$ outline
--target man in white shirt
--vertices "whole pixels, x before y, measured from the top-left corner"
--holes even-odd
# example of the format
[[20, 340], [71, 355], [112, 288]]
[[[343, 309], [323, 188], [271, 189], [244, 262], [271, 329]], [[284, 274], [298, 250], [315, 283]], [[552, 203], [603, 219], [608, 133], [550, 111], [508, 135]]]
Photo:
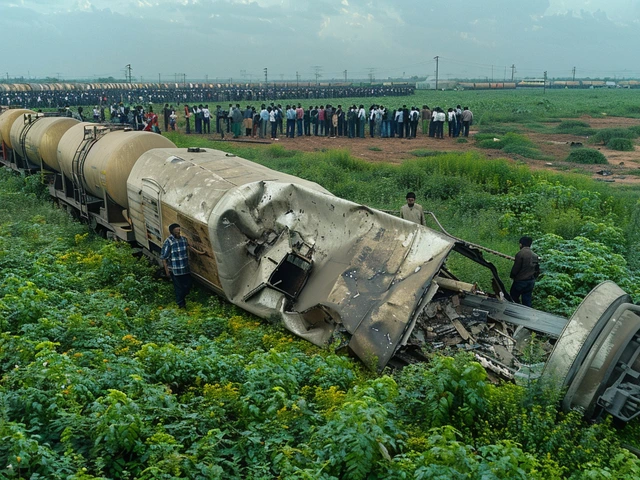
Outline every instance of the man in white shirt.
[[204, 105], [206, 106], [202, 109], [203, 115], [203, 133], [205, 133], [209, 134], [210, 132], [211, 113], [208, 107], [208, 105]]

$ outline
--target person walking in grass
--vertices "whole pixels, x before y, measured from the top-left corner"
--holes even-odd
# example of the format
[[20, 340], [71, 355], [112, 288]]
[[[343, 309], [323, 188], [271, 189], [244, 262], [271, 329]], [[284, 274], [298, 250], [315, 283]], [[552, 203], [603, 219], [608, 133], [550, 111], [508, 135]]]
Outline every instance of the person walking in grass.
[[426, 225], [424, 213], [423, 208], [420, 204], [415, 203], [416, 197], [415, 192], [409, 192], [406, 196], [407, 203], [401, 207], [400, 214], [400, 218], [422, 225]]

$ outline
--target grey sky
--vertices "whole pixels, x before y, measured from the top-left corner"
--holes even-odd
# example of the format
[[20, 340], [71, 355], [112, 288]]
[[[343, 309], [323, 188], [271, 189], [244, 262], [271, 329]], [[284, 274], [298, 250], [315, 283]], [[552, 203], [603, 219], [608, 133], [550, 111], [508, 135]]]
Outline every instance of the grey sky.
[[147, 81], [171, 81], [184, 72], [188, 79], [249, 80], [264, 79], [263, 68], [268, 67], [270, 80], [295, 79], [297, 71], [303, 80], [314, 79], [315, 66], [320, 66], [321, 79], [342, 78], [345, 69], [349, 78], [367, 78], [371, 72], [379, 80], [390, 76], [433, 75], [436, 55], [440, 55], [440, 77], [455, 76], [510, 80], [512, 63], [516, 65], [516, 77], [540, 77], [546, 69], [550, 77], [569, 76], [575, 65], [578, 77], [640, 77], [636, 51], [640, 41], [640, 0], [448, 0], [435, 2], [431, 0], [11, 0], [0, 0], [0, 30], [3, 41], [0, 57], [0, 75], [74, 78], [123, 77], [124, 66], [131, 63], [135, 79]]

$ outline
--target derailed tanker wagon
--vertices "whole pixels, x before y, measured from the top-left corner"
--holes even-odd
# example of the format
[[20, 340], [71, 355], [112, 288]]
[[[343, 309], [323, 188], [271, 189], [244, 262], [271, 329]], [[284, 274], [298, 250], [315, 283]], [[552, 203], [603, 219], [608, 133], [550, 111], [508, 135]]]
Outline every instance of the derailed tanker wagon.
[[[589, 418], [606, 411], [626, 422], [640, 413], [640, 318], [628, 295], [609, 281], [599, 286], [588, 296], [570, 320], [510, 302], [497, 273], [476, 248], [458, 239], [334, 196], [320, 186], [219, 151], [196, 149], [154, 149], [143, 154], [133, 167], [127, 182], [129, 213], [137, 242], [152, 252], [159, 252], [169, 224], [177, 222], [194, 245], [206, 254], [191, 257], [192, 274], [234, 304], [261, 317], [279, 320], [289, 331], [320, 346], [334, 341], [344, 344], [364, 362], [379, 371], [388, 365], [411, 361], [414, 352], [427, 343], [437, 347], [448, 345], [471, 350], [485, 367], [507, 378], [535, 375], [529, 366], [519, 363], [518, 356], [535, 331], [556, 344], [542, 373], [567, 389], [564, 408], [582, 407]], [[455, 251], [493, 271], [495, 292], [488, 294], [456, 278], [446, 267], [447, 257]]]

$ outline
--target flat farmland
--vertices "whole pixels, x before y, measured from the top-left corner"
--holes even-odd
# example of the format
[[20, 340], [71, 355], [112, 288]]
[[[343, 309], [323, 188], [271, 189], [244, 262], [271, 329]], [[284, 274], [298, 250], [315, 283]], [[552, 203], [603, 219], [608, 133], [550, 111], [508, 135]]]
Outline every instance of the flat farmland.
[[[616, 150], [592, 138], [599, 130], [640, 128], [640, 90], [614, 89], [588, 90], [552, 90], [532, 89], [528, 90], [483, 91], [418, 91], [412, 97], [379, 97], [324, 99], [299, 99], [274, 102], [283, 105], [300, 103], [304, 107], [331, 104], [335, 106], [364, 105], [366, 110], [371, 104], [380, 104], [392, 110], [405, 105], [420, 108], [424, 105], [446, 109], [457, 105], [468, 106], [475, 116], [468, 139], [447, 137], [447, 124], [445, 123], [445, 139], [439, 140], [422, 134], [420, 127], [416, 139], [370, 137], [368, 130], [364, 139], [317, 137], [298, 137], [291, 139], [280, 136], [278, 143], [287, 149], [311, 152], [332, 149], [348, 150], [353, 156], [371, 162], [401, 163], [408, 159], [433, 155], [443, 152], [481, 151], [487, 158], [506, 158], [529, 165], [533, 169], [545, 169], [579, 173], [603, 179], [599, 172], [605, 172], [608, 181], [624, 184], [640, 184], [640, 132], [632, 139], [633, 149], [629, 151]], [[480, 146], [475, 135], [492, 136], [497, 142], [508, 132], [523, 136], [530, 142], [530, 155], [515, 151], [487, 148], [486, 143]], [[608, 164], [585, 165], [566, 161], [573, 149], [581, 143], [583, 147], [596, 149], [606, 157]], [[567, 129], [561, 128], [573, 122], [583, 123], [583, 128]]]

